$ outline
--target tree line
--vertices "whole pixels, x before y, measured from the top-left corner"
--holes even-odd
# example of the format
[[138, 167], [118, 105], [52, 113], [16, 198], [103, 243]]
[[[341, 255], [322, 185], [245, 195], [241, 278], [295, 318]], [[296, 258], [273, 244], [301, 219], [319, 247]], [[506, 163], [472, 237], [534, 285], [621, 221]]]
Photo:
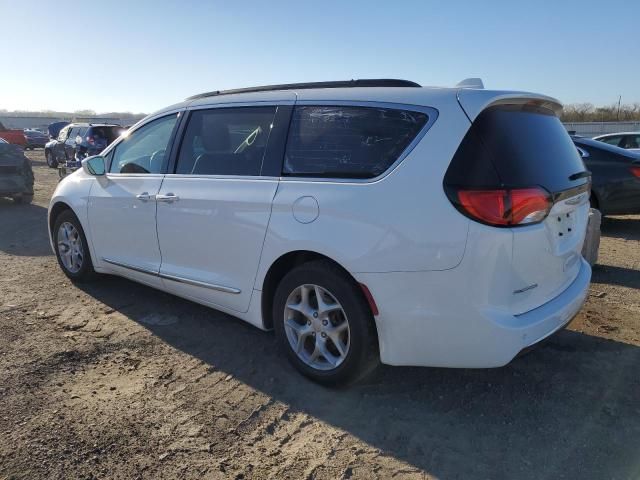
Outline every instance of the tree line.
[[565, 105], [560, 117], [563, 122], [595, 122], [640, 121], [640, 103], [636, 103], [630, 104], [622, 104], [619, 107], [617, 103], [607, 106], [603, 106], [597, 107], [590, 103], [578, 103]]

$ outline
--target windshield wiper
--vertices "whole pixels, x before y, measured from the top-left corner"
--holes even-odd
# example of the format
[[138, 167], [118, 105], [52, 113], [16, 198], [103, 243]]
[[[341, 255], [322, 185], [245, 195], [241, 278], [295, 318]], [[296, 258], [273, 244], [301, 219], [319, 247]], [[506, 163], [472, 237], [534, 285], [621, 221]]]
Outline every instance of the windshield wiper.
[[575, 173], [569, 176], [569, 181], [577, 180], [581, 178], [589, 177], [593, 176], [591, 172], [587, 170], [581, 172]]

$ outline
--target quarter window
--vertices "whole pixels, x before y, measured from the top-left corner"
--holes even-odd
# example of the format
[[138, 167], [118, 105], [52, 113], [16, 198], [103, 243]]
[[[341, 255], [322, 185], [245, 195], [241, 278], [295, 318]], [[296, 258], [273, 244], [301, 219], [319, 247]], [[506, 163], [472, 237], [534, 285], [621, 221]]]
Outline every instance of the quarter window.
[[399, 157], [414, 139], [428, 121], [427, 113], [384, 108], [345, 106], [299, 106], [294, 109], [286, 151], [283, 174], [290, 176], [308, 176], [338, 178], [372, 178], [384, 173]]
[[141, 127], [122, 140], [115, 148], [110, 166], [110, 173], [162, 173], [164, 162], [169, 153], [172, 134], [178, 118], [177, 113], [153, 121]]
[[260, 175], [268, 141], [273, 124], [276, 111], [276, 106], [254, 107], [222, 108], [192, 111], [181, 147], [175, 173], [182, 174], [205, 175], [231, 175], [254, 176]]

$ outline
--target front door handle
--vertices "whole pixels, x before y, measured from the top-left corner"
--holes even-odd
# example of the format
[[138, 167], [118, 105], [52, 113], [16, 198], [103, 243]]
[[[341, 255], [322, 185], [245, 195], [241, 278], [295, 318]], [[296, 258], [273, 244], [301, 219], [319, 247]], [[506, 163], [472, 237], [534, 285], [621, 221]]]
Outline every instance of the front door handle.
[[166, 195], [162, 195], [160, 194], [156, 195], [156, 201], [161, 202], [171, 203], [180, 199], [179, 198], [178, 196], [172, 193], [167, 193]]
[[145, 202], [150, 200], [151, 198], [151, 197], [148, 192], [143, 192], [143, 193], [136, 195], [136, 197], [138, 200], [145, 201]]

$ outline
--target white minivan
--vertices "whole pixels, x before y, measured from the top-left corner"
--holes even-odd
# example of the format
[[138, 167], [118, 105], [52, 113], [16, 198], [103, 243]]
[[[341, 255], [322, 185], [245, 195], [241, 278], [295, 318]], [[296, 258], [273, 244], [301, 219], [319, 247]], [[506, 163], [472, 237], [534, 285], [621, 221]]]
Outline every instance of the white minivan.
[[52, 246], [64, 273], [74, 281], [85, 281], [99, 273], [119, 275], [226, 312], [263, 329], [274, 329], [280, 346], [296, 368], [316, 381], [332, 384], [356, 380], [378, 364], [455, 367], [499, 367], [509, 362], [521, 351], [564, 327], [583, 306], [592, 272], [580, 254], [588, 219], [590, 178], [570, 138], [556, 115], [562, 106], [553, 98], [531, 93], [486, 90], [474, 79], [454, 88], [427, 88], [404, 80], [357, 80], [270, 86], [201, 94], [146, 117], [99, 155], [83, 160], [83, 168], [61, 181], [52, 198], [48, 218]]

